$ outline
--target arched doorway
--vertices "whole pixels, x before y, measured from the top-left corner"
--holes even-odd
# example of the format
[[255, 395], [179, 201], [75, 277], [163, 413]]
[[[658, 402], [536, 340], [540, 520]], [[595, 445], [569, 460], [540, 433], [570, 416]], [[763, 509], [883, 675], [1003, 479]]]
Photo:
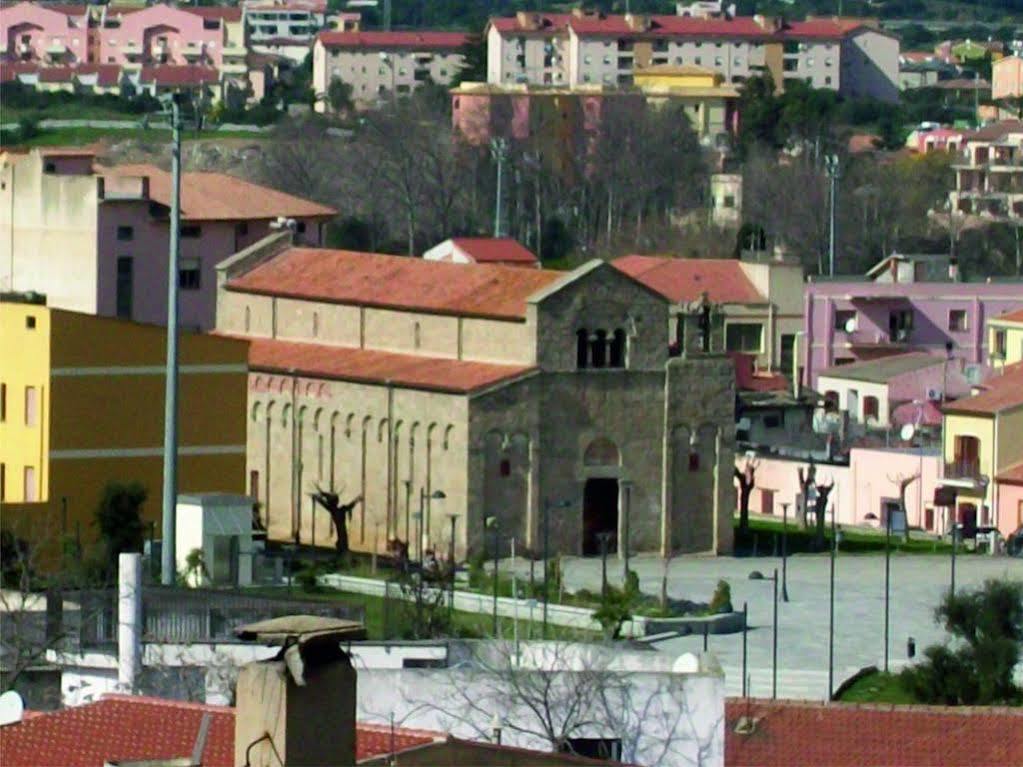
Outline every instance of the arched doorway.
[[617, 446], [607, 438], [597, 438], [585, 449], [583, 462], [587, 475], [584, 487], [583, 509], [582, 552], [583, 556], [595, 556], [601, 553], [601, 538], [605, 533], [608, 537], [608, 553], [617, 552], [617, 540], [619, 509], [619, 482], [617, 476], [620, 464], [620, 456]]

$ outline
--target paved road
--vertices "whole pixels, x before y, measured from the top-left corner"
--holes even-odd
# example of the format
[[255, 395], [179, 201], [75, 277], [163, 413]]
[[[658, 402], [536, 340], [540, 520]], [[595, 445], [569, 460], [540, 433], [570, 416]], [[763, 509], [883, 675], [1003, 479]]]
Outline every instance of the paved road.
[[[818, 699], [827, 698], [829, 562], [826, 555], [795, 555], [788, 558], [787, 577], [789, 603], [779, 603], [779, 696]], [[746, 601], [749, 609], [748, 661], [752, 695], [771, 695], [772, 585], [770, 581], [750, 581], [747, 575], [755, 569], [768, 576], [782, 561], [774, 558], [684, 557], [672, 561], [668, 576], [668, 593], [674, 597], [708, 602], [719, 578], [730, 582], [733, 605], [739, 610]], [[884, 664], [884, 556], [872, 555], [841, 555], [836, 562], [835, 633], [835, 686], [863, 666]], [[933, 620], [934, 609], [949, 585], [949, 558], [944, 556], [900, 555], [891, 558], [890, 665], [895, 668], [907, 662], [906, 638], [915, 637], [918, 656], [927, 645], [945, 640], [947, 634]], [[1023, 580], [1023, 560], [972, 555], [957, 559], [957, 588], [979, 585], [987, 578], [1006, 577]], [[729, 695], [741, 693], [742, 634], [709, 637], [709, 648], [718, 656], [725, 670]], [[600, 590], [601, 568], [600, 559], [571, 559], [564, 562], [566, 588]], [[642, 591], [655, 595], [660, 593], [662, 564], [659, 558], [643, 556], [632, 558], [630, 565], [639, 575]], [[702, 649], [703, 637], [690, 636], [657, 643], [658, 650], [675, 654]], [[620, 583], [622, 568], [619, 559], [608, 562], [609, 571]]]

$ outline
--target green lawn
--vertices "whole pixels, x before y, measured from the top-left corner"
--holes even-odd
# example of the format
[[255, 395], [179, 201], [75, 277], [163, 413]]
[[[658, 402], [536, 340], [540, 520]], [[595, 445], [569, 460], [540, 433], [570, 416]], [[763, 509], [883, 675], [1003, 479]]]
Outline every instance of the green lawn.
[[16, 122], [26, 117], [36, 120], [52, 119], [69, 120], [140, 120], [143, 115], [106, 107], [102, 105], [69, 101], [65, 103], [48, 105], [44, 107], [17, 107], [4, 105], [2, 119], [3, 123]]
[[[745, 553], [751, 553], [755, 541], [757, 553], [761, 555], [771, 554], [774, 549], [774, 537], [778, 536], [779, 552], [783, 527], [782, 520], [750, 518], [749, 530], [744, 536], [738, 532], [738, 517], [734, 522], [736, 533], [736, 550]], [[861, 529], [844, 528], [841, 532], [840, 553], [872, 553], [883, 552], [885, 547], [885, 533]], [[915, 532], [908, 542], [900, 535], [891, 535], [892, 551], [907, 554], [951, 554], [951, 544], [932, 535], [924, 537]], [[811, 527], [803, 530], [790, 517], [787, 533], [787, 550], [789, 554], [814, 551], [815, 530]], [[961, 543], [956, 553], [965, 555], [969, 553]], [[831, 534], [830, 527], [825, 527], [825, 541], [830, 541]]]
[[[151, 129], [69, 128], [42, 130], [39, 135], [23, 142], [16, 140], [16, 134], [4, 134], [3, 139], [3, 146], [77, 146], [90, 144], [105, 139], [120, 141], [131, 139], [151, 143], [170, 143], [172, 131]], [[243, 138], [257, 141], [267, 138], [267, 134], [243, 131], [205, 131], [201, 133], [189, 130], [183, 132], [182, 139], [186, 142], [194, 140], [211, 140], [231, 138]]]
[[859, 679], [848, 688], [839, 698], [840, 702], [907, 704], [919, 703], [909, 691], [904, 688], [897, 674], [876, 671]]

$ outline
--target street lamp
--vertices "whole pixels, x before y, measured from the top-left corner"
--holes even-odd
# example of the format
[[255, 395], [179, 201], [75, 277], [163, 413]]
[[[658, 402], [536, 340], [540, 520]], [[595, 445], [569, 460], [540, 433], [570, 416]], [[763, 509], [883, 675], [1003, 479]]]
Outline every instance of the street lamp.
[[834, 603], [836, 558], [838, 543], [836, 535], [836, 508], [833, 503], [831, 513], [831, 541], [829, 587], [829, 634], [828, 657], [828, 688], [829, 692], [828, 701], [832, 700], [834, 688], [833, 682], [834, 658], [834, 628], [835, 608]]
[[633, 483], [629, 481], [623, 482], [624, 500], [623, 538], [621, 549], [624, 567], [623, 578], [623, 583], [628, 584], [629, 566], [630, 522], [632, 493]]
[[836, 227], [836, 210], [837, 188], [838, 181], [841, 176], [841, 169], [839, 159], [836, 154], [828, 154], [825, 159], [825, 170], [829, 179], [830, 193], [830, 200], [829, 211], [830, 215], [829, 230], [829, 275], [834, 277], [835, 271]]
[[[787, 603], [789, 600], [787, 589], [787, 516], [790, 503], [782, 502], [783, 516], [782, 556], [782, 577], [781, 581], [782, 587], [782, 600]], [[804, 497], [804, 503], [809, 502]], [[805, 523], [805, 515], [804, 517], [804, 525]]]
[[542, 553], [544, 566], [543, 577], [543, 609], [542, 616], [543, 630], [542, 635], [545, 640], [548, 636], [548, 613], [549, 591], [549, 524], [551, 511], [568, 508], [571, 504], [567, 499], [552, 504], [549, 500], [545, 499], [542, 508]]
[[493, 533], [493, 556], [494, 560], [493, 579], [493, 637], [498, 638], [498, 596], [499, 574], [499, 554], [500, 534], [499, 519], [495, 516], [490, 516], [486, 518], [486, 527], [492, 529]]
[[613, 534], [609, 531], [603, 531], [596, 534], [600, 547], [602, 563], [602, 589], [601, 593], [602, 599], [606, 599], [608, 583], [607, 580], [607, 556], [610, 540]]
[[777, 699], [777, 663], [778, 641], [778, 571], [775, 567], [772, 578], [767, 578], [759, 571], [750, 572], [749, 579], [758, 581], [765, 580], [769, 580], [773, 582], [773, 608], [772, 631], [772, 699]]
[[418, 549], [418, 555], [414, 558], [419, 562], [420, 568], [422, 565], [422, 559], [423, 555], [422, 546], [422, 525], [423, 515], [422, 511], [418, 511], [411, 514], [411, 518], [416, 522], [417, 528], [416, 527], [417, 532], [416, 537]]
[[502, 238], [502, 209], [503, 187], [502, 181], [503, 173], [503, 166], [508, 156], [508, 141], [501, 137], [494, 137], [490, 143], [491, 152], [496, 163], [496, 194], [495, 207], [494, 238]]
[[431, 501], [435, 500], [440, 501], [446, 499], [446, 494], [440, 490], [436, 490], [427, 495], [426, 487], [420, 488], [420, 501], [418, 517], [420, 521], [418, 532], [419, 563], [422, 565], [425, 548], [425, 544], [424, 539], [428, 538], [430, 526], [430, 511]]
[[449, 608], [449, 623], [453, 617], [456, 567], [455, 566], [455, 540], [456, 524], [458, 515], [453, 513], [448, 513], [448, 517], [450, 521], [450, 530], [449, 559], [448, 566], [450, 570], [450, 585]]

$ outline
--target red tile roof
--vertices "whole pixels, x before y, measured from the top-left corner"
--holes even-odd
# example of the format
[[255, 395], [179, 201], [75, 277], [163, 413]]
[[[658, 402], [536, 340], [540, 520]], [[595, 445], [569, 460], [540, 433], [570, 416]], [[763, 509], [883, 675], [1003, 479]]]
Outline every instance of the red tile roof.
[[528, 297], [566, 276], [563, 272], [487, 264], [454, 264], [413, 258], [336, 250], [294, 247], [287, 250], [243, 275], [228, 282], [227, 288], [231, 290], [347, 304], [422, 311], [437, 314], [471, 316], [505, 320], [525, 320]]
[[49, 66], [39, 69], [39, 81], [42, 83], [52, 83], [71, 82], [75, 70], [69, 66]]
[[180, 9], [202, 17], [205, 19], [220, 19], [226, 22], [237, 22], [241, 20], [242, 16], [242, 7], [220, 6], [213, 6], [197, 7], [193, 6], [191, 7], [183, 7]]
[[[100, 701], [32, 717], [0, 729], [0, 763], [5, 767], [102, 767], [106, 762], [190, 757], [203, 714], [209, 712], [213, 718], [201, 759], [203, 767], [234, 767], [234, 708], [126, 695], [105, 695]], [[360, 760], [383, 755], [430, 743], [445, 737], [440, 733], [401, 728], [394, 731], [385, 726], [356, 724], [356, 757]]]
[[720, 303], [755, 304], [767, 302], [746, 275], [739, 261], [732, 259], [692, 259], [652, 256], [630, 255], [615, 260], [612, 265], [675, 303], [697, 300], [706, 291], [711, 302]]
[[[182, 200], [181, 205], [183, 219], [191, 221], [218, 220], [265, 220], [280, 217], [330, 217], [336, 215], [335, 209], [225, 174], [209, 172], [185, 172], [182, 177], [181, 190]], [[144, 164], [126, 164], [100, 169], [101, 175], [131, 176], [145, 176], [149, 178], [149, 196], [153, 200], [169, 207], [171, 199], [171, 175], [155, 166]]]
[[1019, 309], [991, 319], [999, 321], [1019, 322], [1023, 324], [1023, 309]]
[[484, 363], [310, 343], [254, 338], [250, 342], [249, 365], [252, 371], [294, 372], [302, 375], [362, 383], [384, 384], [388, 382], [409, 388], [451, 393], [466, 393], [523, 375], [534, 369], [529, 366]]
[[[725, 766], [730, 767], [866, 767], [1001, 767], [1020, 763], [1023, 756], [1023, 709], [991, 707], [945, 707], [854, 704], [728, 699], [726, 703], [726, 741]], [[736, 733], [736, 727], [743, 716], [756, 720], [751, 734]]]
[[87, 11], [87, 5], [83, 4], [51, 3], [39, 3], [40, 6], [48, 10], [64, 14], [70, 16], [83, 16]]
[[167, 87], [210, 84], [216, 84], [219, 80], [219, 74], [216, 69], [197, 65], [159, 65], [155, 66], [143, 66], [140, 75], [140, 83], [154, 83], [159, 86]]
[[1022, 462], [1009, 467], [995, 476], [996, 480], [1000, 482], [1011, 484], [1023, 485], [1023, 462]]
[[944, 407], [943, 412], [956, 414], [979, 415], [993, 415], [1007, 409], [1023, 405], [1023, 361], [1005, 367], [1002, 374], [988, 380], [984, 385], [984, 390], [975, 395], [954, 401]]
[[76, 76], [82, 76], [97, 75], [97, 84], [100, 86], [113, 86], [118, 84], [120, 78], [121, 70], [120, 65], [112, 64], [107, 64], [87, 63], [89, 64], [79, 64], [75, 71]]
[[537, 264], [537, 259], [535, 255], [513, 238], [509, 237], [496, 238], [490, 237], [459, 237], [451, 239], [454, 244], [478, 263], [510, 263]]
[[370, 32], [361, 32], [323, 31], [316, 37], [324, 46], [330, 48], [363, 48], [372, 49], [409, 48], [419, 50], [456, 50], [467, 44], [472, 36], [464, 33], [427, 31], [387, 32], [382, 31]]

